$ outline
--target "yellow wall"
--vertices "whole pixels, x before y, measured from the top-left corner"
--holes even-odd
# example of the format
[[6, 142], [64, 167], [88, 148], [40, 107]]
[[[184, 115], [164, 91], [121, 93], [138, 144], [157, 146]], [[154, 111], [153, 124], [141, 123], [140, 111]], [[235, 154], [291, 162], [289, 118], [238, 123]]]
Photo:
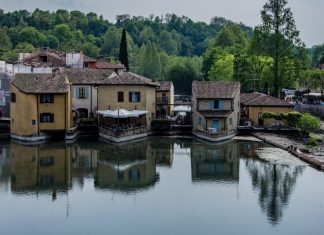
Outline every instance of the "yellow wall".
[[[135, 85], [107, 85], [103, 86], [98, 86], [98, 110], [108, 110], [106, 109], [115, 110], [119, 108], [129, 110], [133, 110], [135, 109], [140, 110], [144, 110], [148, 111], [147, 118], [148, 129], [150, 129], [150, 125], [152, 120], [155, 116], [155, 102], [156, 92], [155, 87], [151, 86]], [[129, 102], [129, 92], [140, 92], [140, 102]], [[118, 102], [118, 92], [124, 92], [124, 102]]]
[[[41, 177], [46, 176], [52, 176], [54, 180], [53, 190], [56, 187], [70, 187], [72, 179], [72, 162], [73, 150], [71, 146], [57, 148], [57, 146], [43, 147], [39, 145], [29, 146], [20, 145], [20, 144], [11, 143], [11, 172], [14, 179], [12, 183], [12, 190], [20, 190], [37, 189], [40, 185]], [[41, 159], [45, 157], [53, 157], [54, 161], [54, 165], [45, 166], [40, 164]]]
[[[73, 123], [72, 110], [72, 105], [71, 94], [70, 90], [67, 94], [54, 94], [54, 103], [40, 103], [40, 95], [36, 94], [27, 94], [22, 92], [13, 85], [11, 83], [11, 92], [16, 94], [16, 102], [10, 102], [11, 128], [11, 133], [22, 136], [34, 136], [39, 134], [39, 131], [54, 130], [66, 130], [72, 127]], [[54, 123], [40, 123], [40, 113], [54, 113]], [[34, 125], [32, 124], [32, 120], [36, 121]]]
[[[11, 84], [11, 93], [16, 93], [16, 102], [11, 102], [10, 105], [11, 128], [11, 133], [18, 135], [25, 136], [30, 136], [38, 134], [38, 126], [37, 121], [38, 123], [37, 102], [37, 96], [32, 94], [26, 94], [19, 91], [15, 86]], [[32, 126], [32, 120], [36, 120], [36, 124]]]
[[65, 115], [67, 111], [64, 107], [65, 107], [67, 101], [67, 97], [66, 94], [62, 94], [58, 95], [59, 94], [55, 95], [54, 96], [54, 103], [40, 103], [40, 96], [38, 96], [39, 118], [41, 113], [54, 113], [54, 122], [39, 123], [39, 127], [41, 131], [44, 130], [66, 130], [65, 121], [66, 121], [66, 117]]
[[[259, 113], [268, 112], [281, 112], [285, 113], [290, 112], [294, 109], [291, 107], [248, 107], [248, 115], [249, 119], [253, 121], [254, 125], [257, 126], [259, 125], [258, 120], [258, 115]], [[266, 125], [270, 125], [269, 120], [266, 124], [265, 122]], [[277, 122], [276, 120], [275, 122]]]

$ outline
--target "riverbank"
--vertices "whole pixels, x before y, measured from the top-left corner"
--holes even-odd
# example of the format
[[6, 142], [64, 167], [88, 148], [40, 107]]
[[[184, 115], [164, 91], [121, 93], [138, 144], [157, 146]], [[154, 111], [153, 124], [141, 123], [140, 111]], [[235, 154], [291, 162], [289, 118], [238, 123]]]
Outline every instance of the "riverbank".
[[268, 133], [254, 133], [253, 135], [258, 138], [274, 146], [288, 151], [295, 156], [311, 165], [316, 168], [324, 171], [324, 147], [323, 142], [320, 146], [314, 147], [310, 147], [304, 144], [303, 142], [293, 138], [276, 134]]

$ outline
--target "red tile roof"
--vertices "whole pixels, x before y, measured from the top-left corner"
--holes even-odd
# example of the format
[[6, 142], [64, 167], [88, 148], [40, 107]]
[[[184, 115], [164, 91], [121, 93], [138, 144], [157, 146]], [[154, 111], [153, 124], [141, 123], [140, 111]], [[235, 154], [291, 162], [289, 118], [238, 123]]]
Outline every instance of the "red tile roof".
[[230, 98], [234, 98], [236, 94], [240, 91], [240, 83], [236, 82], [222, 82], [202, 81], [195, 81], [192, 83], [192, 87], [193, 95], [194, 95], [199, 99], [203, 98], [210, 99], [210, 98], [214, 99], [223, 98], [227, 99]]
[[292, 107], [293, 105], [286, 101], [266, 94], [260, 93], [241, 93], [240, 96], [240, 103], [245, 106], [253, 106], [272, 107]]
[[16, 74], [12, 83], [15, 86], [21, 91], [25, 93], [37, 94], [60, 93], [67, 93], [69, 90], [69, 85], [66, 81], [64, 76], [60, 75], [44, 74]]
[[99, 69], [118, 69], [122, 70], [125, 69], [125, 66], [121, 64], [115, 64], [109, 63], [105, 61], [100, 61], [100, 60], [96, 62], [96, 68]]
[[160, 81], [156, 83], [160, 84], [159, 85], [159, 88], [156, 90], [161, 91], [170, 91], [173, 84], [172, 81]]

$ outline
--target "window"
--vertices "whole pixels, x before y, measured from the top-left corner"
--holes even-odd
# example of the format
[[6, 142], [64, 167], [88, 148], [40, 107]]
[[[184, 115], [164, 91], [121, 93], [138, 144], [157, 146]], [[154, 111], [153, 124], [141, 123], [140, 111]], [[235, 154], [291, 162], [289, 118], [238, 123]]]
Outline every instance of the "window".
[[129, 92], [129, 102], [140, 102], [140, 92]]
[[41, 158], [40, 159], [40, 165], [43, 166], [49, 166], [54, 165], [54, 157], [43, 157]]
[[75, 90], [75, 98], [82, 99], [87, 99], [89, 95], [89, 92], [88, 87], [76, 87]]
[[118, 102], [124, 102], [124, 92], [118, 92]]
[[11, 102], [16, 102], [16, 94], [15, 93], [11, 93]]
[[40, 95], [40, 103], [54, 103], [54, 95], [52, 94], [44, 94]]
[[36, 125], [36, 120], [33, 119], [32, 121], [32, 125]]
[[41, 113], [40, 116], [40, 122], [43, 123], [50, 122], [54, 122], [54, 114], [52, 113]]
[[230, 118], [229, 121], [230, 125], [232, 125], [232, 118]]
[[222, 109], [222, 101], [220, 100], [211, 100], [210, 103], [210, 109]]
[[201, 125], [202, 125], [202, 118], [200, 116], [198, 119], [198, 124]]

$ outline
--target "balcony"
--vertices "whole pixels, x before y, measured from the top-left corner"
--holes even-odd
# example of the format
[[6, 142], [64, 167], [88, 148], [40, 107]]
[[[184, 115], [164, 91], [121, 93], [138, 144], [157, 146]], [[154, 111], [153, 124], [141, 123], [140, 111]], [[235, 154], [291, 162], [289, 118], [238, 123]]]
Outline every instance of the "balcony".
[[164, 96], [162, 97], [156, 97], [156, 104], [168, 104], [169, 102], [169, 97], [168, 96]]

